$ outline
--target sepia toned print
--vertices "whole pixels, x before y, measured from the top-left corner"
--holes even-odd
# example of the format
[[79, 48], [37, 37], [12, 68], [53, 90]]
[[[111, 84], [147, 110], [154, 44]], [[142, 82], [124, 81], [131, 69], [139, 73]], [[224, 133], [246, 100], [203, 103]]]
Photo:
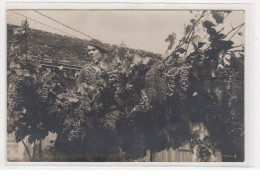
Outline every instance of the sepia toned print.
[[244, 41], [245, 11], [217, 10], [194, 10], [189, 10], [34, 10], [7, 10], [7, 17], [7, 133], [7, 161], [14, 162], [178, 162], [244, 162]]

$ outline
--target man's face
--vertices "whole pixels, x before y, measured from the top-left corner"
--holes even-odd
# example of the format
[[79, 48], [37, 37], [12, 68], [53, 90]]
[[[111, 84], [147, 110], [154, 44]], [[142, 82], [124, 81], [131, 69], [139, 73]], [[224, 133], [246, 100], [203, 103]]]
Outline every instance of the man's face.
[[101, 59], [103, 55], [96, 47], [92, 46], [88, 46], [87, 50], [88, 52], [88, 56], [89, 54], [90, 58], [96, 62], [100, 61], [100, 59]]

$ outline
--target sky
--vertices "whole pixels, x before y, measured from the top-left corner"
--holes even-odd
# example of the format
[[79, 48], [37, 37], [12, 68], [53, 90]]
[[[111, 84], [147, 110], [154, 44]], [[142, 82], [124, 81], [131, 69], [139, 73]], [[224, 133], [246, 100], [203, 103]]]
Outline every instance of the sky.
[[[190, 13], [189, 11], [173, 10], [156, 11], [150, 10], [145, 11], [139, 10], [81, 10], [39, 10], [39, 12], [52, 18], [90, 36], [103, 42], [113, 44], [119, 44], [123, 42], [126, 46], [136, 49], [140, 49], [153, 52], [155, 53], [164, 54], [169, 44], [165, 40], [170, 33], [175, 32], [177, 36], [177, 39], [181, 39], [184, 31], [184, 26], [190, 23], [190, 21], [197, 13], [197, 15], [201, 13], [201, 11]], [[63, 26], [39, 14], [32, 10], [17, 10], [16, 12], [50, 26], [68, 33], [72, 36], [84, 39], [91, 39], [85, 36]], [[235, 27], [244, 22], [244, 13], [241, 11], [233, 11], [225, 20], [224, 32], [227, 32], [232, 29], [232, 26]], [[7, 23], [10, 24], [21, 25], [21, 20], [25, 20], [25, 17], [20, 16], [11, 11], [7, 11]], [[42, 30], [63, 35], [68, 35], [32, 21], [28, 19], [31, 28]], [[238, 45], [244, 42], [244, 36], [239, 36], [237, 35], [233, 38]]]

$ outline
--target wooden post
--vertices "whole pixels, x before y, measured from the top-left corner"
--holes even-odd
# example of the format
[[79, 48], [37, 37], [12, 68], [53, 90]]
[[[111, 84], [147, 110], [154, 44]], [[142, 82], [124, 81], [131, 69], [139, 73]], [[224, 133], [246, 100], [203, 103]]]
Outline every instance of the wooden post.
[[25, 41], [25, 48], [26, 60], [27, 62], [27, 24], [28, 26], [27, 17], [24, 24], [25, 35], [24, 33]]

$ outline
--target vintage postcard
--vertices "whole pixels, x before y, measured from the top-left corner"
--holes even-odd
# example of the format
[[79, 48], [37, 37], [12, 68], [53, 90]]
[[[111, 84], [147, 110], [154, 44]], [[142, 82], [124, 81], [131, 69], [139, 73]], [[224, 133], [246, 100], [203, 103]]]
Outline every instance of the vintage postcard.
[[25, 162], [114, 162], [149, 162], [175, 163], [186, 162], [203, 162], [242, 163], [246, 161], [245, 105], [246, 61], [246, 10], [242, 8], [237, 9], [232, 6], [228, 8], [192, 8], [144, 9], [97, 9], [44, 9], [34, 8], [26, 9], [6, 8], [7, 86], [7, 99], [6, 128], [7, 142], [6, 159], [8, 163]]

